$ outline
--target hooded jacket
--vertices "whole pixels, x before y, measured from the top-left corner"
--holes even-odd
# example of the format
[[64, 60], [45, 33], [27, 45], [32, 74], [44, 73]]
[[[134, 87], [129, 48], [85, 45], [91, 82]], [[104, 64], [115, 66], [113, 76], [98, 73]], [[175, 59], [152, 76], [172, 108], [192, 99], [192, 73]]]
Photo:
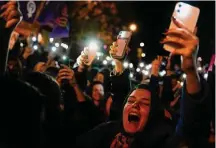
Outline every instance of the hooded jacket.
[[[181, 106], [182, 106], [181, 113], [181, 118], [178, 123], [176, 130], [165, 121], [163, 117], [163, 113], [160, 107], [160, 102], [158, 102], [157, 93], [157, 78], [152, 76], [151, 81], [149, 85], [141, 85], [137, 88], [147, 89], [151, 91], [151, 102], [150, 115], [147, 124], [142, 132], [133, 135], [134, 140], [130, 147], [133, 148], [137, 148], [141, 147], [148, 148], [175, 148], [180, 147], [186, 145], [189, 147], [207, 147], [206, 135], [206, 131], [208, 131], [208, 126], [207, 124], [209, 119], [208, 116], [202, 116], [204, 112], [204, 114], [208, 113], [207, 105], [209, 105], [207, 99], [208, 90], [204, 84], [201, 92], [193, 96], [187, 93], [186, 88], [184, 88], [184, 92]], [[77, 147], [80, 148], [94, 147], [95, 148], [109, 148], [116, 135], [119, 133], [123, 133], [124, 135], [129, 136], [124, 131], [121, 120], [116, 122], [112, 122], [104, 123], [95, 128], [87, 133], [77, 138]], [[201, 114], [191, 114], [191, 112], [195, 113], [196, 112]], [[198, 129], [202, 129], [198, 131]]]

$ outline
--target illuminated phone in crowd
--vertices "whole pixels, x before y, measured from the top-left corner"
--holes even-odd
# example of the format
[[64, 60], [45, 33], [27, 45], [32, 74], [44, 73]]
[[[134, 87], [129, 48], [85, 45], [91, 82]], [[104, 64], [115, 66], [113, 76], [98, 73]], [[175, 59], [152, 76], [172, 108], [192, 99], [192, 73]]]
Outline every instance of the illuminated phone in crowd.
[[96, 53], [99, 47], [98, 46], [96, 42], [90, 42], [89, 46], [87, 46], [89, 47], [84, 49], [84, 54], [88, 56], [88, 63], [85, 64], [90, 65], [91, 65], [91, 64], [95, 58], [96, 57]]
[[[185, 27], [189, 29], [190, 31], [194, 32], [199, 16], [200, 12], [200, 9], [196, 7], [190, 5], [182, 2], [178, 2], [176, 5], [172, 16], [183, 23]], [[171, 52], [176, 49], [178, 49], [178, 47], [172, 44], [164, 44], [164, 49]], [[177, 27], [173, 22], [173, 20], [171, 20], [170, 27], [168, 28], [177, 28]]]
[[126, 53], [127, 47], [130, 41], [132, 34], [132, 32], [130, 31], [120, 31], [118, 36], [117, 39], [117, 44], [118, 46], [116, 55], [114, 56], [113, 57], [117, 59], [123, 59]]

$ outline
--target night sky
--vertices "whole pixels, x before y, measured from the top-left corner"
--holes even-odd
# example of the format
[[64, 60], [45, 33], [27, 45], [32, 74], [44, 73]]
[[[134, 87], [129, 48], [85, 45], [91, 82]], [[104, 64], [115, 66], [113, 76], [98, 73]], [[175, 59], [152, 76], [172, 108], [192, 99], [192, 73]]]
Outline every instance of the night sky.
[[[136, 50], [139, 46], [140, 42], [144, 42], [146, 47], [143, 47], [143, 51], [148, 55], [143, 59], [146, 61], [150, 61], [157, 55], [168, 55], [168, 53], [163, 50], [162, 46], [159, 42], [163, 37], [162, 33], [169, 27], [170, 22], [170, 18], [173, 12], [176, 2], [177, 1], [161, 2], [152, 1], [150, 2], [145, 1], [141, 2], [121, 2], [117, 2], [119, 13], [120, 18], [121, 17], [122, 21], [125, 25], [134, 22], [138, 24], [138, 28], [137, 32], [133, 35], [130, 46], [132, 50], [129, 56], [131, 61], [135, 63], [136, 61]], [[210, 59], [212, 54], [215, 50], [214, 46], [215, 36], [215, 1], [204, 2], [198, 1], [197, 2], [193, 1], [187, 1], [186, 3], [196, 6], [200, 8], [200, 14], [197, 26], [198, 26], [198, 34], [197, 34], [200, 39], [200, 47], [199, 54], [203, 59], [203, 61], [208, 63]]]

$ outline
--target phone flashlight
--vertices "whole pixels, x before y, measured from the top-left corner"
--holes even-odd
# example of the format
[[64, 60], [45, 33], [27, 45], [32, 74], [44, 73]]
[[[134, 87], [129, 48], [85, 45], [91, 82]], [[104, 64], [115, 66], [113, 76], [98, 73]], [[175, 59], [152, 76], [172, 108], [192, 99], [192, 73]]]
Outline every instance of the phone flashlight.
[[90, 50], [96, 50], [94, 51], [98, 50], [99, 47], [98, 46], [96, 42], [90, 42], [89, 47]]

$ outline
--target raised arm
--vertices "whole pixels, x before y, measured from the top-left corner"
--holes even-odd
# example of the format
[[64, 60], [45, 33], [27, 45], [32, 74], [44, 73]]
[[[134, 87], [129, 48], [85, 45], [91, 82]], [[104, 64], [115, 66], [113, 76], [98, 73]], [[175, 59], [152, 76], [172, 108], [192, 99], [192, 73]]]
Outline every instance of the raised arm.
[[113, 59], [115, 62], [115, 66], [112, 72], [111, 73], [111, 93], [113, 94], [112, 99], [112, 104], [110, 114], [110, 119], [113, 120], [119, 119], [119, 118], [121, 114], [121, 109], [123, 105], [124, 100], [129, 92], [131, 88], [131, 83], [129, 77], [129, 70], [123, 68], [123, 59], [120, 60], [118, 59], [113, 58], [113, 56], [117, 51], [117, 44], [115, 41], [112, 46], [110, 48], [110, 54]]
[[197, 36], [189, 30], [179, 21], [174, 18], [172, 19], [178, 28], [176, 29], [170, 29], [166, 34], [166, 38], [162, 42], [162, 43], [178, 45], [179, 48], [171, 52], [175, 55], [180, 55], [182, 59], [182, 64], [181, 62], [182, 69], [187, 75], [186, 81], [183, 90], [183, 96], [181, 100], [181, 104], [180, 119], [178, 124], [176, 130], [177, 135], [182, 137], [190, 146], [195, 147], [202, 147], [206, 144], [209, 130], [210, 116], [209, 110], [210, 112], [209, 92], [207, 86], [203, 80], [198, 75], [196, 62], [198, 49], [199, 40]]
[[64, 65], [63, 67], [65, 67], [59, 71], [57, 78], [58, 83], [61, 85], [63, 84], [61, 83], [65, 80], [67, 80], [70, 87], [72, 87], [74, 89], [76, 96], [78, 102], [82, 102], [86, 100], [85, 99], [83, 92], [80, 89], [76, 81], [74, 71], [72, 70], [68, 67]]
[[18, 3], [15, 1], [10, 1], [4, 4], [5, 5], [0, 5], [1, 12], [0, 17], [0, 54], [0, 75], [2, 75], [5, 73], [6, 69], [8, 52], [8, 43], [9, 45], [10, 36], [13, 30], [20, 21], [21, 19], [21, 14], [18, 7]]

